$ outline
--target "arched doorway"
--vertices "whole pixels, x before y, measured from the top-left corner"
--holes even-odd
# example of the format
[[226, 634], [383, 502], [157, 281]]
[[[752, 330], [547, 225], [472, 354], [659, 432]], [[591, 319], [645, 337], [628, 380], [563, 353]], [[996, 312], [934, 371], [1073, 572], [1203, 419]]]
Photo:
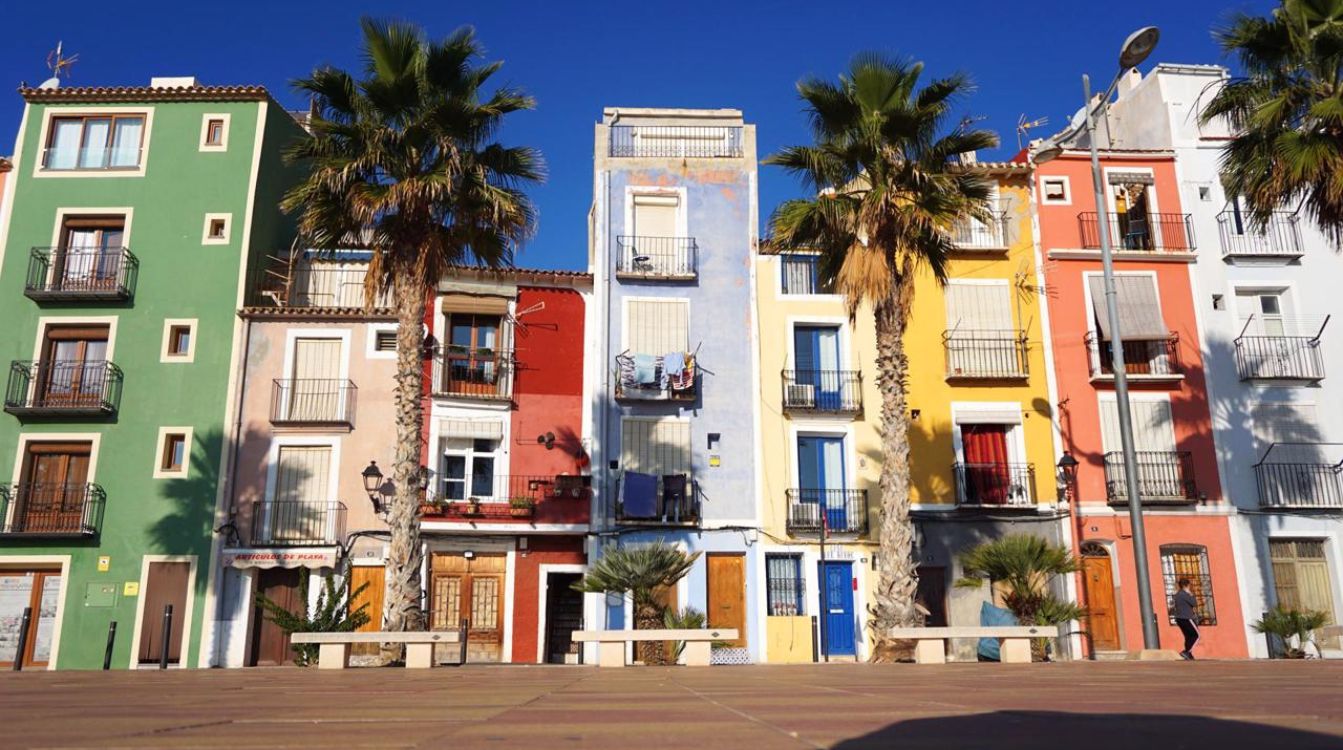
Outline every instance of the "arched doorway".
[[1088, 621], [1093, 651], [1112, 651], [1121, 649], [1115, 601], [1115, 592], [1110, 554], [1105, 546], [1097, 542], [1086, 542], [1081, 545], [1082, 570], [1088, 613]]

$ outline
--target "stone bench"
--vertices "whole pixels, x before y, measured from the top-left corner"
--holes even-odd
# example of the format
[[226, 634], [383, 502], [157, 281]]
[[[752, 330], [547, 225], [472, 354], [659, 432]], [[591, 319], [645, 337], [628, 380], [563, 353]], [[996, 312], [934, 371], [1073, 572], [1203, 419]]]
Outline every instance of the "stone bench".
[[422, 632], [321, 632], [293, 633], [290, 638], [292, 644], [319, 644], [318, 669], [346, 669], [349, 664], [350, 646], [354, 644], [383, 643], [400, 643], [406, 645], [405, 667], [410, 668], [429, 668], [433, 666], [433, 649], [436, 644], [447, 644], [460, 643], [460, 633], [456, 631]]
[[598, 667], [626, 667], [625, 657], [626, 644], [638, 641], [678, 641], [686, 643], [683, 653], [686, 666], [709, 666], [712, 642], [736, 640], [739, 636], [738, 629], [666, 629], [632, 630], [576, 631], [571, 635], [574, 642], [594, 642], [598, 644]]
[[946, 640], [954, 638], [998, 638], [1002, 640], [1000, 659], [1002, 663], [1027, 663], [1031, 662], [1030, 638], [1058, 638], [1057, 628], [1042, 626], [958, 626], [952, 627], [898, 628], [890, 630], [890, 638], [916, 640], [915, 661], [919, 664], [942, 664], [946, 662]]

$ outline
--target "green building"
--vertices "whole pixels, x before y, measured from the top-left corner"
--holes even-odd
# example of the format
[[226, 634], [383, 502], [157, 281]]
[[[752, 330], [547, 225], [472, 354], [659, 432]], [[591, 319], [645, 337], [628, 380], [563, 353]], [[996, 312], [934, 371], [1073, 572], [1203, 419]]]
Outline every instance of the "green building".
[[[218, 504], [229, 480], [232, 400], [242, 372], [238, 318], [244, 282], [267, 253], [290, 246], [293, 222], [279, 212], [278, 200], [296, 177], [280, 158], [286, 145], [302, 133], [300, 125], [260, 86], [199, 86], [193, 78], [155, 78], [148, 87], [22, 89], [26, 106], [0, 207], [0, 363], [9, 364], [0, 440], [0, 669], [19, 659], [32, 668], [100, 668], [111, 622], [117, 625], [111, 663], [116, 669], [158, 663], [166, 649], [168, 663], [193, 667], [211, 661], [200, 647], [215, 618], [210, 583]], [[165, 607], [172, 606], [171, 629], [164, 629]]]

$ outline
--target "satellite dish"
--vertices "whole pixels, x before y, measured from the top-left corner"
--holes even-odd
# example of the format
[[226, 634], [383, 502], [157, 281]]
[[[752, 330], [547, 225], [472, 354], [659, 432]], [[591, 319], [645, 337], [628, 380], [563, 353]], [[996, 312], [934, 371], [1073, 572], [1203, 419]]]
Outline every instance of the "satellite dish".
[[1087, 114], [1087, 110], [1090, 105], [1088, 102], [1088, 104], [1078, 109], [1070, 119], [1070, 129], [1077, 128], [1084, 124]]
[[57, 89], [60, 84], [60, 79], [54, 76], [42, 82], [37, 88], [40, 89]]

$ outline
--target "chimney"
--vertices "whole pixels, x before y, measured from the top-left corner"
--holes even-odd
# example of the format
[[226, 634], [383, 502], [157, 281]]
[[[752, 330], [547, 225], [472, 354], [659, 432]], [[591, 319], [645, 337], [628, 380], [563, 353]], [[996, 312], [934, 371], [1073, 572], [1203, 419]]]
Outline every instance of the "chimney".
[[1137, 68], [1132, 68], [1119, 80], [1117, 88], [1118, 98], [1122, 99], [1138, 85], [1142, 79], [1142, 75]]
[[196, 86], [197, 82], [195, 76], [170, 76], [166, 77], [156, 76], [151, 78], [150, 85], [151, 88], [187, 88]]
[[965, 165], [975, 164], [978, 162], [977, 155], [977, 151], [972, 150], [959, 154], [959, 160], [960, 164]]

